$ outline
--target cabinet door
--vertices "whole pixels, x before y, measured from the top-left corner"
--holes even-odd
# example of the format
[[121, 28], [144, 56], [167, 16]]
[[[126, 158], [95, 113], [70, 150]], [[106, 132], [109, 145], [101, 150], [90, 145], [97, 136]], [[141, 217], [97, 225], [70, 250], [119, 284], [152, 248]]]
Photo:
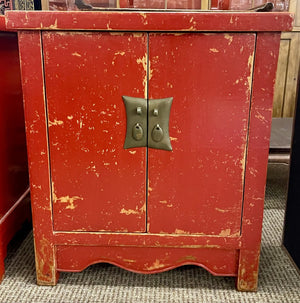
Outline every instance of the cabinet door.
[[59, 230], [141, 232], [145, 231], [146, 148], [140, 148], [125, 150], [123, 146], [126, 132], [126, 114], [121, 95], [128, 95], [141, 98], [145, 97], [146, 74], [147, 36], [143, 34], [125, 33], [69, 32], [43, 32], [43, 39], [46, 97], [47, 102], [50, 160], [51, 171], [54, 229]]
[[239, 33], [230, 34], [218, 33], [204, 34], [150, 34], [149, 41], [149, 99], [173, 97], [170, 116], [169, 129], [173, 151], [149, 149], [148, 230], [154, 233], [203, 234], [208, 235], [235, 236], [240, 234], [240, 229], [243, 198], [244, 175], [247, 146], [247, 137], [255, 43], [255, 34]]

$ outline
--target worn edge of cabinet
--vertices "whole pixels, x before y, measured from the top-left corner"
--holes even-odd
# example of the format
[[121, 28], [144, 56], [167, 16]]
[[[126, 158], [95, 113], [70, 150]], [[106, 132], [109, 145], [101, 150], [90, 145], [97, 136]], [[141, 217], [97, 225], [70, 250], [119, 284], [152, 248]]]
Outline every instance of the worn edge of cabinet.
[[[41, 36], [40, 32], [31, 32], [23, 31], [18, 34], [22, 84], [23, 86], [23, 96], [25, 119], [30, 185], [32, 209], [35, 251], [36, 265], [36, 273], [39, 284], [52, 285], [57, 284], [58, 274], [56, 271], [56, 265], [55, 248], [53, 242], [52, 210], [51, 199], [51, 191], [49, 170], [48, 136], [46, 120], [46, 111], [45, 96], [43, 74], [43, 59], [41, 51]], [[30, 110], [33, 108], [37, 109], [34, 111]], [[32, 66], [36, 67], [34, 70]]]
[[0, 15], [0, 31], [11, 32], [16, 32], [16, 30], [10, 29], [9, 30], [6, 26], [6, 21], [7, 23], [5, 15]]
[[[272, 105], [274, 92], [275, 78], [279, 50], [280, 38], [280, 32], [275, 34], [263, 33], [257, 33], [257, 40], [255, 60], [255, 66], [253, 78], [253, 84], [248, 145], [247, 158], [245, 176], [244, 201], [241, 231], [243, 244], [244, 249], [240, 249], [239, 269], [237, 283], [238, 290], [257, 290], [257, 284], [260, 248], [265, 189], [265, 181], [266, 179], [272, 116]], [[272, 45], [272, 49], [267, 48], [268, 45]], [[272, 79], [269, 75], [273, 75]]]
[[277, 13], [230, 12], [180, 12], [118, 11], [84, 12], [79, 12], [19, 11], [6, 11], [6, 26], [10, 29], [51, 30], [85, 30], [118, 31], [170, 31], [175, 32], [220, 31], [224, 31], [228, 32], [233, 31], [290, 31], [293, 27], [293, 18], [294, 14], [286, 12]]

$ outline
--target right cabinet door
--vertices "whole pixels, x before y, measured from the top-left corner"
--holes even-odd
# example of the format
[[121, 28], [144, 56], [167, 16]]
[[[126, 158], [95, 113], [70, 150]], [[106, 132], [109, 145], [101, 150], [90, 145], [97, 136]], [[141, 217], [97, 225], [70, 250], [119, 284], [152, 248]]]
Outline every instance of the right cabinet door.
[[169, 126], [170, 137], [173, 150], [167, 151], [149, 148], [148, 155], [148, 224], [147, 231], [153, 233], [202, 234], [205, 235], [236, 236], [240, 234], [243, 200], [244, 175], [247, 152], [248, 129], [256, 35], [251, 33], [217, 33], [201, 34], [197, 33], [175, 34], [154, 33], [149, 35], [149, 99], [173, 97]]

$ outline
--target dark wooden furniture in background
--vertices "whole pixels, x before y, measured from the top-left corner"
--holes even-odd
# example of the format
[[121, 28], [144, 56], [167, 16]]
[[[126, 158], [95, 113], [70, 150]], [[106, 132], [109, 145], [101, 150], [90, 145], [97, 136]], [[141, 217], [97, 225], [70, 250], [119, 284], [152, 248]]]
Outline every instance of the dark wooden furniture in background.
[[272, 123], [270, 143], [269, 163], [282, 163], [289, 164], [290, 160], [291, 140], [292, 133], [293, 127], [293, 118], [272, 118]]
[[292, 142], [292, 148], [290, 166], [290, 171], [288, 192], [286, 208], [284, 231], [283, 244], [286, 249], [293, 260], [300, 270], [300, 201], [300, 98], [299, 81], [298, 86], [298, 95], [295, 116], [294, 126], [294, 130]]
[[1, 72], [0, 85], [0, 184], [0, 281], [2, 281], [4, 274], [4, 259], [6, 255], [6, 246], [13, 236], [21, 227], [24, 221], [31, 218], [30, 212], [29, 187], [26, 146], [22, 91], [21, 86], [17, 32], [8, 32], [5, 27], [5, 17], [0, 15], [0, 68]]

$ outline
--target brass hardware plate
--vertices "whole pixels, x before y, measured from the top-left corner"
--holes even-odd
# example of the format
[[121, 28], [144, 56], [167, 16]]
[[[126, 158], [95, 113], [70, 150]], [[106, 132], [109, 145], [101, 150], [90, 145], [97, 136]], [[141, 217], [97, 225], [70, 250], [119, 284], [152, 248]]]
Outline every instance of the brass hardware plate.
[[169, 118], [173, 97], [161, 99], [150, 99], [147, 103], [147, 99], [137, 98], [127, 96], [123, 96], [122, 98], [125, 104], [127, 120], [127, 128], [124, 149], [140, 147], [147, 147], [171, 151], [172, 148], [169, 136]]
[[149, 111], [148, 112], [148, 147], [157, 149], [161, 149], [171, 151], [172, 148], [169, 136], [169, 121], [170, 111], [173, 99], [171, 96], [170, 98], [158, 99], [150, 99], [148, 107]]
[[124, 102], [126, 110], [127, 122], [127, 126], [126, 137], [124, 145], [124, 149], [132, 148], [137, 147], [147, 147], [147, 101], [146, 99], [130, 97], [128, 96], [123, 96], [122, 98]]

